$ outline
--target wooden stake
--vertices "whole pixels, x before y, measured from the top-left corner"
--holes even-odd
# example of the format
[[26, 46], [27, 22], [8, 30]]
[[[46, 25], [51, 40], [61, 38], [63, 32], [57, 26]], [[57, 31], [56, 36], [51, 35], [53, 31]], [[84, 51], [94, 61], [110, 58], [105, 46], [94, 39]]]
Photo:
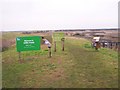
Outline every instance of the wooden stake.
[[61, 39], [62, 43], [62, 51], [64, 51], [64, 38]]
[[51, 48], [49, 48], [49, 56], [51, 59]]
[[111, 41], [110, 46], [111, 50], [112, 49], [112, 45], [113, 46]]
[[17, 52], [19, 53], [19, 60], [21, 63], [21, 52]]
[[64, 40], [62, 40], [62, 51], [64, 51]]
[[54, 52], [56, 52], [56, 41], [54, 41]]

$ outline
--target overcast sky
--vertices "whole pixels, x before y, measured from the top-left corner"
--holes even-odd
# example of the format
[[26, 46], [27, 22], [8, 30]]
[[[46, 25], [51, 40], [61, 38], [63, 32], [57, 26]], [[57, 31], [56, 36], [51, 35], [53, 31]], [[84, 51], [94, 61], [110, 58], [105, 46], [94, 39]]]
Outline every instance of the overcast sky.
[[118, 26], [118, 1], [120, 0], [1, 0], [0, 3], [1, 12], [0, 13], [0, 26], [1, 30], [44, 30], [64, 29], [78, 29], [103, 28], [117, 28]]

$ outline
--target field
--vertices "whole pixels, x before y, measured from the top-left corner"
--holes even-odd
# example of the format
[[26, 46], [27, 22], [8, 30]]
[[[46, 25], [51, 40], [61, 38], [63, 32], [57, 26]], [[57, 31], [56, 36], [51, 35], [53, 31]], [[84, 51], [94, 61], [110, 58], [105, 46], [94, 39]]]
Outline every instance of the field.
[[[83, 38], [78, 38], [66, 36], [65, 39], [65, 51], [61, 51], [62, 47], [61, 42], [57, 42], [57, 50], [55, 53], [52, 45], [52, 56], [50, 59], [48, 56], [48, 51], [47, 46], [46, 46], [42, 44], [41, 47], [42, 49], [38, 51], [32, 51], [22, 52], [22, 62], [19, 62], [18, 53], [16, 50], [15, 40], [16, 36], [25, 36], [29, 34], [13, 33], [4, 33], [2, 39], [5, 40], [13, 40], [13, 42], [8, 49], [2, 52], [2, 87], [5, 88], [118, 88], [118, 53], [115, 51], [111, 49], [105, 48], [100, 48], [99, 51], [95, 51], [95, 49], [91, 47], [91, 42]], [[43, 35], [52, 42], [51, 36], [47, 35], [48, 36]], [[38, 35], [42, 35], [43, 34], [36, 34]], [[32, 35], [34, 34], [30, 34], [28, 35]]]

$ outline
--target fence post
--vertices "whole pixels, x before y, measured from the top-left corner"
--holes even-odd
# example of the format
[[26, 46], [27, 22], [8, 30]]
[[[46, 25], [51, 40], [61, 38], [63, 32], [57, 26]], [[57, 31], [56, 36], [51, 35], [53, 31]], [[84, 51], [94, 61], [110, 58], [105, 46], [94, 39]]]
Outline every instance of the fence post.
[[61, 39], [62, 43], [62, 51], [64, 51], [64, 38]]
[[112, 41], [110, 44], [110, 48], [112, 49]]
[[19, 62], [21, 62], [21, 52], [17, 52], [19, 53]]
[[54, 41], [54, 52], [56, 52], [56, 41]]
[[105, 43], [103, 41], [102, 45], [103, 43], [103, 49], [105, 47]]
[[49, 49], [49, 56], [51, 59], [51, 46]]

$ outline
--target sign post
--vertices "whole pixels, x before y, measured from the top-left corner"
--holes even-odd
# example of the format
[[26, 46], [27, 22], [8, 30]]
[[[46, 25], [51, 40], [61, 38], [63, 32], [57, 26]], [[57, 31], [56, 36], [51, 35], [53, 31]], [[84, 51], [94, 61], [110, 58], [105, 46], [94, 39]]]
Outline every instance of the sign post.
[[19, 60], [21, 60], [21, 51], [25, 51], [36, 50], [40, 50], [41, 48], [40, 47], [41, 43], [40, 45], [41, 41], [41, 37], [39, 36], [27, 36], [25, 37], [18, 37], [16, 38], [16, 42], [17, 52], [19, 52]]
[[21, 63], [21, 52], [17, 52], [19, 53], [19, 60]]
[[54, 41], [54, 52], [56, 52], [56, 41]]
[[62, 51], [64, 51], [64, 38], [61, 39], [62, 43]]
[[58, 42], [62, 41], [62, 51], [64, 51], [64, 40], [63, 40], [65, 35], [64, 34], [63, 32], [55, 32], [55, 34], [54, 32], [52, 36], [54, 43], [54, 52], [56, 52], [56, 42]]
[[51, 48], [49, 48], [49, 56], [51, 59]]

